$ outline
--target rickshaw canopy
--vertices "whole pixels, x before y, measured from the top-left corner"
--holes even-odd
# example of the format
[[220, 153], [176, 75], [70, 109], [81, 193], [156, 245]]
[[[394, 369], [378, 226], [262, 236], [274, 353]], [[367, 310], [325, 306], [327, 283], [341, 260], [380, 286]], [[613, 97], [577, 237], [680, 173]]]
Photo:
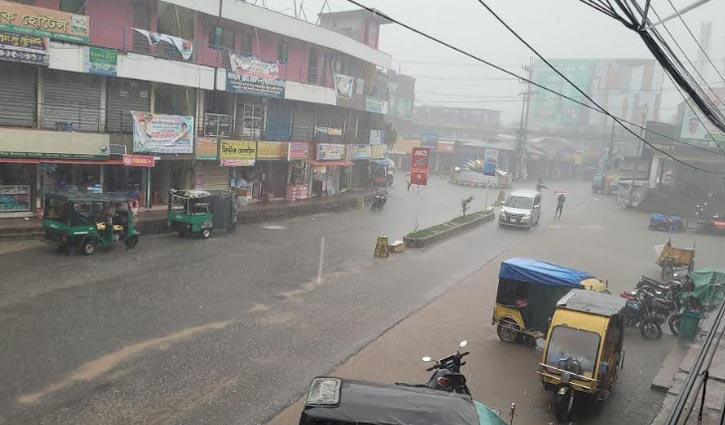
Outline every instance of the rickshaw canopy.
[[587, 313], [607, 317], [613, 316], [621, 312], [624, 308], [627, 301], [623, 298], [597, 292], [577, 289], [573, 289], [557, 302], [557, 308], [563, 308], [568, 310]]
[[[300, 421], [300, 425], [323, 423], [386, 425], [505, 425], [504, 421], [484, 405], [474, 402], [468, 396], [423, 388], [408, 387], [334, 378], [319, 377], [312, 381], [315, 389], [315, 381], [324, 380], [339, 381], [339, 386], [332, 391], [338, 391], [336, 399], [328, 405], [313, 404], [312, 397], [308, 396], [307, 402]], [[330, 397], [328, 387], [324, 396]]]
[[183, 198], [194, 199], [208, 198], [212, 195], [210, 192], [202, 190], [172, 190], [174, 189], [168, 191], [171, 195]]
[[524, 282], [556, 286], [562, 286], [576, 288], [581, 288], [583, 280], [594, 278], [590, 273], [566, 267], [551, 263], [524, 257], [509, 258], [501, 263], [499, 278]]
[[118, 203], [128, 203], [130, 198], [126, 195], [115, 193], [98, 194], [90, 193], [50, 193], [45, 196], [49, 198], [57, 199], [64, 202], [73, 203], [95, 202]]

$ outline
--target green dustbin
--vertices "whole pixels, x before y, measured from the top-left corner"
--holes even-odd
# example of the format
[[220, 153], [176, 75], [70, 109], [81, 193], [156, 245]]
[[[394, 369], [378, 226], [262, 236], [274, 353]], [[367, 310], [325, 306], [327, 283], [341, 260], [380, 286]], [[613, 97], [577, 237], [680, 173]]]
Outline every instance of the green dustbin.
[[686, 340], [694, 340], [697, 333], [698, 326], [700, 321], [703, 317], [701, 313], [696, 312], [687, 310], [680, 314], [679, 329], [679, 338]]

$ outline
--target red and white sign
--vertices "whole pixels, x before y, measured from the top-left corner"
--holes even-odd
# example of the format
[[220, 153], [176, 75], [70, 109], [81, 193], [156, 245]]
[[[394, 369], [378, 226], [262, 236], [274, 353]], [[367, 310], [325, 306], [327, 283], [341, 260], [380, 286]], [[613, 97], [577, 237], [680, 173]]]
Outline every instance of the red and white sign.
[[153, 156], [133, 155], [123, 155], [122, 160], [124, 165], [128, 166], [141, 167], [155, 167], [155, 160]]
[[307, 142], [289, 142], [288, 153], [288, 160], [305, 160], [309, 159], [310, 153], [310, 144]]
[[412, 153], [412, 160], [410, 182], [411, 184], [420, 185], [427, 185], [427, 181], [429, 168], [430, 148], [414, 147]]

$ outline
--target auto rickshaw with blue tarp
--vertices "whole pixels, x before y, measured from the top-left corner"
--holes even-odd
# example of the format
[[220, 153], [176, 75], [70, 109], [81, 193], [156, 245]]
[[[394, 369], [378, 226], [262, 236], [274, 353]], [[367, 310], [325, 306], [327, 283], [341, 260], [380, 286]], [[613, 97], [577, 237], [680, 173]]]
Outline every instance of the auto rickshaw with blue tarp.
[[209, 238], [214, 229], [225, 229], [229, 232], [235, 232], [237, 220], [237, 208], [234, 194], [230, 192], [209, 192], [201, 190], [169, 190], [169, 196], [167, 218], [169, 226], [181, 236], [188, 234], [198, 234], [204, 239]]
[[600, 292], [608, 292], [606, 283], [596, 278], [590, 273], [530, 258], [513, 258], [503, 261], [500, 268], [498, 290], [491, 324], [497, 324], [497, 334], [502, 341], [513, 343], [525, 338], [532, 339], [543, 338], [547, 332], [548, 322], [555, 310], [557, 301], [571, 289], [584, 289]]
[[138, 243], [140, 234], [135, 228], [135, 217], [130, 207], [130, 201], [127, 196], [111, 194], [75, 194], [48, 194], [45, 198], [43, 224], [46, 241], [57, 245], [60, 251], [68, 253], [78, 250], [86, 255], [92, 255], [96, 250], [96, 246], [108, 247], [122, 242], [129, 248], [134, 248]]
[[625, 322], [622, 314], [627, 301], [620, 297], [578, 289], [573, 289], [558, 301], [549, 329], [543, 352], [543, 357], [537, 371], [545, 390], [555, 392], [555, 410], [558, 421], [570, 422], [578, 399], [585, 397], [593, 397], [599, 401], [606, 399], [617, 379], [624, 360], [623, 342]]
[[505, 425], [504, 421], [492, 410], [483, 404], [474, 401], [466, 395], [431, 389], [383, 384], [329, 377], [318, 377], [313, 379], [298, 425], [392, 425]]

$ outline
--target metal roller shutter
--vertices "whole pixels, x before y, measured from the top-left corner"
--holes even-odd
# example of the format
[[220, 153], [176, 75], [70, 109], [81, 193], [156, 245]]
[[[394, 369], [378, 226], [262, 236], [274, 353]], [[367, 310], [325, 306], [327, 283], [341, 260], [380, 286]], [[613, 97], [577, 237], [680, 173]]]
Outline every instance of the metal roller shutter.
[[203, 190], [212, 191], [226, 191], [230, 189], [230, 167], [221, 167], [217, 161], [199, 161], [201, 174], [203, 179], [202, 188]]
[[126, 133], [130, 133], [133, 128], [130, 111], [150, 111], [150, 92], [151, 86], [149, 82], [116, 78], [111, 78], [108, 84], [106, 129], [110, 132], [117, 133], [121, 132]]
[[37, 105], [37, 68], [33, 66], [0, 62], [0, 75], [2, 75], [3, 84], [3, 88], [0, 92], [0, 105], [4, 105], [0, 110], [0, 125], [31, 127], [35, 126], [36, 111]]
[[290, 140], [291, 105], [282, 101], [271, 100], [268, 104], [265, 129], [265, 139], [272, 141], [286, 141]]
[[294, 110], [293, 118], [292, 139], [296, 141], [314, 141], [314, 129], [316, 117], [315, 106], [308, 104], [297, 104]]
[[49, 70], [43, 74], [44, 83], [44, 94], [42, 127], [52, 129], [68, 129], [71, 125], [73, 130], [79, 131], [100, 132], [104, 130], [100, 108], [101, 90], [101, 77], [93, 75]]

